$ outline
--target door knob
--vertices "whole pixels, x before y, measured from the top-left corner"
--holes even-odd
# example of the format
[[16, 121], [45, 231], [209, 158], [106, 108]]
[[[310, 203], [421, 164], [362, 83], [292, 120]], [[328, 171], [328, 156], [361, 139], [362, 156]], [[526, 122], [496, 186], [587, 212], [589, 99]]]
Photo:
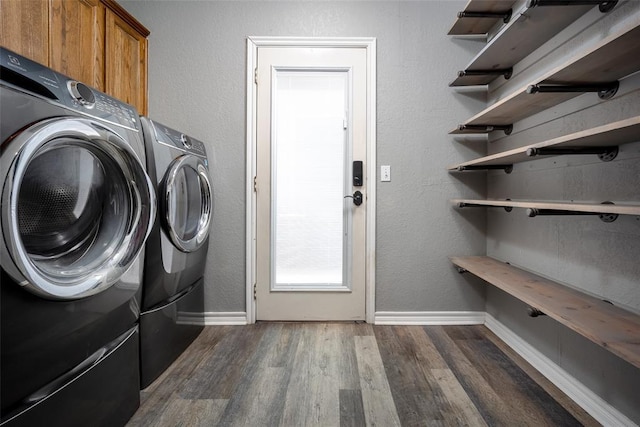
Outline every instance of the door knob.
[[347, 195], [343, 197], [346, 198], [351, 198], [353, 199], [353, 203], [357, 206], [359, 206], [362, 204], [363, 200], [363, 194], [358, 190], [359, 191], [355, 191], [353, 195]]

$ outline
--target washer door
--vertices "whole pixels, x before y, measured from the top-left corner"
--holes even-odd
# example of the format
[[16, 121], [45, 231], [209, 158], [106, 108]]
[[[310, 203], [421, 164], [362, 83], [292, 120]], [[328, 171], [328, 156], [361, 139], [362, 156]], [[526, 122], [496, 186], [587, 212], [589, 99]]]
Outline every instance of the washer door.
[[5, 181], [2, 193], [2, 232], [6, 248], [2, 255], [3, 268], [19, 283], [35, 294], [53, 299], [75, 299], [95, 294], [104, 290], [120, 279], [133, 263], [143, 247], [155, 217], [155, 195], [152, 184], [135, 152], [123, 138], [92, 119], [58, 118], [41, 122], [26, 129], [9, 142], [2, 154], [2, 168]]
[[163, 213], [163, 225], [172, 243], [180, 250], [184, 252], [193, 252], [202, 246], [208, 237], [212, 211], [212, 189], [204, 160], [192, 155], [182, 155], [171, 163], [166, 174], [162, 188], [163, 195], [161, 208]]

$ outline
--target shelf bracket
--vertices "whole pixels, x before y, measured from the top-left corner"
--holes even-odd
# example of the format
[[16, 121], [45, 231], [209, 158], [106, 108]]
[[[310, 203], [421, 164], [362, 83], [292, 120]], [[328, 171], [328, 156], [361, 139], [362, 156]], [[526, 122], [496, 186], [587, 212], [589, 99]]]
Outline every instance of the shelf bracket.
[[597, 92], [600, 99], [607, 100], [612, 98], [617, 93], [619, 86], [619, 81], [613, 81], [615, 82], [587, 84], [551, 84], [553, 85], [541, 84], [531, 85], [527, 88], [526, 92], [530, 94], [541, 93], [578, 93]]
[[456, 266], [456, 269], [459, 274], [462, 274], [468, 272], [468, 270], [462, 267]]
[[526, 7], [530, 8], [540, 6], [566, 6], [589, 5], [599, 5], [599, 9], [601, 13], [606, 13], [610, 11], [615, 7], [619, 0], [612, 0], [608, 1], [604, 0], [529, 0]]
[[[615, 221], [619, 215], [612, 213], [596, 213], [590, 212], [568, 211], [564, 210], [548, 209], [528, 208], [526, 212], [528, 217], [545, 216], [556, 215], [554, 216], [587, 215], [597, 215], [599, 219], [606, 223], [610, 223]], [[611, 205], [614, 203], [606, 201], [606, 202], [601, 203]]]
[[528, 314], [531, 318], [532, 317], [546, 316], [546, 314], [540, 310], [534, 307], [530, 306], [528, 306], [527, 309]]
[[506, 69], [502, 69], [480, 70], [468, 70], [470, 69], [458, 71], [458, 77], [461, 78], [467, 76], [475, 76], [498, 75], [502, 75], [506, 80], [510, 79], [513, 73], [513, 68]]
[[477, 125], [473, 124], [460, 124], [458, 128], [461, 131], [469, 130], [472, 131], [477, 131], [480, 133], [488, 133], [493, 131], [500, 130], [504, 131], [505, 135], [511, 135], [513, 128], [513, 124], [505, 125], [491, 125], [481, 124]]
[[[505, 206], [504, 209], [505, 211], [509, 213], [512, 212], [513, 208], [514, 207], [509, 206]], [[509, 201], [512, 199], [508, 198], [505, 200]]]
[[501, 18], [505, 24], [509, 22], [511, 18], [512, 14], [512, 9], [502, 12], [486, 12], [464, 11], [458, 12], [458, 19], [467, 18], [493, 18], [491, 19]]
[[526, 155], [530, 157], [549, 155], [573, 155], [596, 154], [601, 161], [606, 162], [614, 160], [617, 156], [619, 152], [618, 146], [611, 146], [609, 147], [578, 147], [556, 148], [548, 148], [544, 147], [540, 148], [535, 147], [527, 149]]
[[504, 170], [505, 174], [510, 174], [513, 170], [513, 164], [506, 164], [504, 165], [462, 165], [458, 166], [457, 170], [462, 172], [463, 171], [491, 170]]
[[[458, 205], [459, 208], [470, 207], [482, 207], [486, 208], [487, 207], [491, 207], [491, 205], [479, 204], [463, 202], [459, 202]], [[506, 212], [511, 212], [514, 208], [510, 206], [505, 206], [503, 207]]]

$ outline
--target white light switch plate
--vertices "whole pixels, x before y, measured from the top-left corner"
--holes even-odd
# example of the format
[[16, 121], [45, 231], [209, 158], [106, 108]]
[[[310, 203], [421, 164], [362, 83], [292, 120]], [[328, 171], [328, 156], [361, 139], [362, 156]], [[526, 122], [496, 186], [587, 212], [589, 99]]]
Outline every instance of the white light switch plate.
[[391, 181], [390, 169], [390, 165], [382, 165], [381, 168], [381, 181], [383, 182], [387, 182]]

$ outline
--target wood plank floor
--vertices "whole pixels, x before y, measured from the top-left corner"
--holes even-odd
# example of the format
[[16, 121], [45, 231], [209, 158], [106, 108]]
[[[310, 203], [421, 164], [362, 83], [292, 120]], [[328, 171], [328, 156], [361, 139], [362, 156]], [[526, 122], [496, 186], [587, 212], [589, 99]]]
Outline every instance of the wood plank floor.
[[483, 326], [376, 326], [360, 323], [260, 323], [247, 326], [209, 326], [177, 361], [142, 394], [140, 407], [127, 426], [365, 426], [593, 426], [600, 425]]

